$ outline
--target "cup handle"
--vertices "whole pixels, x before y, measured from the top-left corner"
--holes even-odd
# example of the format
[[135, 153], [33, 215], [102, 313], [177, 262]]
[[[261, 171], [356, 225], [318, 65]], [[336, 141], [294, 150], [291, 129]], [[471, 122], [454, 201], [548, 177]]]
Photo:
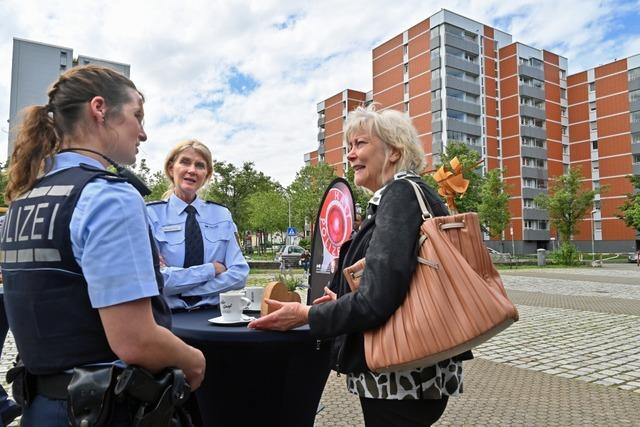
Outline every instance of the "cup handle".
[[246, 303], [244, 307], [244, 309], [248, 308], [252, 303], [252, 302], [249, 298], [243, 297], [240, 299]]

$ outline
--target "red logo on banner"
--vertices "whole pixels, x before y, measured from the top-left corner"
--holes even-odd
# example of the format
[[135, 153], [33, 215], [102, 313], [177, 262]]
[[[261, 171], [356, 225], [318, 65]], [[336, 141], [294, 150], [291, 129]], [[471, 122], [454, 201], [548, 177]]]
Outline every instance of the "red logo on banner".
[[340, 246], [351, 236], [353, 222], [352, 213], [352, 203], [351, 195], [344, 192], [337, 188], [331, 188], [325, 199], [319, 217], [319, 225], [323, 246], [332, 257], [338, 257]]

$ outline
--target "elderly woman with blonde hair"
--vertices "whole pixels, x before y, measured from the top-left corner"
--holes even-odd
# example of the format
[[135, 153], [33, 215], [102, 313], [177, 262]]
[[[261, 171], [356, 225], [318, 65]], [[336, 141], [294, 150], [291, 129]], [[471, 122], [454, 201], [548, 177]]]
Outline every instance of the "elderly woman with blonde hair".
[[236, 236], [237, 228], [228, 209], [220, 204], [200, 198], [198, 193], [213, 174], [213, 164], [211, 152], [204, 144], [196, 140], [187, 140], [176, 145], [167, 156], [163, 169], [171, 185], [164, 200], [148, 203], [147, 208], [154, 236], [165, 266], [162, 271], [165, 282], [164, 294], [172, 310], [190, 310], [218, 304], [220, 292], [243, 289], [249, 272], [249, 267], [241, 252]]
[[418, 232], [422, 220], [419, 206], [412, 186], [403, 180], [412, 180], [420, 186], [435, 216], [447, 214], [447, 209], [436, 193], [423, 182], [419, 175], [424, 167], [424, 155], [418, 135], [407, 116], [394, 110], [377, 111], [372, 107], [358, 108], [349, 114], [345, 125], [344, 136], [348, 151], [347, 159], [354, 172], [354, 183], [373, 192], [364, 220], [350, 241], [344, 243], [338, 263], [338, 272], [364, 257], [367, 265], [356, 293], [351, 291], [343, 275], [336, 273], [325, 295], [314, 301], [314, 305], [308, 306], [297, 303], [267, 302], [278, 310], [249, 324], [250, 328], [262, 329], [287, 330], [308, 323], [312, 334], [321, 339], [333, 338], [331, 364], [335, 371], [346, 374], [348, 390], [360, 398], [366, 426], [421, 426], [430, 425], [439, 419], [447, 406], [448, 397], [462, 393], [462, 360], [472, 358], [470, 353], [442, 361], [433, 366], [379, 374], [371, 371], [367, 366], [364, 351], [363, 332], [380, 326], [385, 323], [402, 303], [407, 293], [412, 273], [416, 267], [416, 252]]

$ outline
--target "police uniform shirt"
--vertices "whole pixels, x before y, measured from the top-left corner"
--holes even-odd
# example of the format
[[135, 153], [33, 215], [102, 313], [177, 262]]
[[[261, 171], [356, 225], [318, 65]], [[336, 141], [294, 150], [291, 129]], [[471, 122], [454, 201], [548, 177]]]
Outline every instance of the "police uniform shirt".
[[[152, 229], [159, 251], [167, 266], [162, 269], [165, 286], [163, 292], [171, 309], [188, 309], [204, 305], [214, 305], [219, 303], [219, 293], [244, 288], [249, 271], [249, 267], [241, 251], [236, 238], [237, 227], [233, 222], [230, 211], [222, 205], [205, 201], [198, 197], [190, 204], [196, 209], [196, 218], [203, 236], [204, 254], [204, 264], [183, 268], [185, 253], [185, 226], [187, 215], [185, 208], [189, 205], [174, 194], [168, 200], [149, 203], [147, 208]], [[228, 269], [217, 276], [213, 265], [215, 261], [222, 263]], [[187, 302], [180, 298], [181, 295], [191, 297], [201, 297], [201, 300], [190, 306]]]
[[[93, 308], [101, 308], [158, 295], [158, 286], [156, 282], [149, 239], [147, 218], [143, 198], [130, 184], [123, 182], [109, 182], [99, 178], [86, 184], [79, 198], [70, 223], [70, 232], [73, 254], [82, 271], [88, 285], [88, 294]], [[55, 156], [54, 167], [50, 173], [77, 166], [83, 163], [97, 168], [105, 169], [101, 163], [89, 157], [73, 152], [65, 152]]]

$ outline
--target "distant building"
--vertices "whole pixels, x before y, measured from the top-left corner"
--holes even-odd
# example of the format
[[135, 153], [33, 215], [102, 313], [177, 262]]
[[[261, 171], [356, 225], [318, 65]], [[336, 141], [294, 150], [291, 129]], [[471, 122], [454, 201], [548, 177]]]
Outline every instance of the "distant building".
[[20, 39], [13, 38], [13, 49], [10, 102], [8, 158], [12, 155], [17, 130], [20, 120], [20, 112], [26, 107], [32, 105], [42, 105], [48, 102], [46, 94], [50, 85], [57, 79], [59, 75], [70, 68], [78, 65], [95, 64], [111, 68], [129, 77], [130, 65], [84, 56], [79, 56], [74, 61], [73, 54], [73, 49]]
[[586, 182], [594, 189], [606, 184], [610, 190], [598, 197], [593, 207], [595, 224], [586, 216], [574, 241], [583, 250], [589, 250], [593, 229], [598, 251], [632, 251], [640, 242], [635, 231], [627, 227], [616, 216], [626, 193], [633, 191], [625, 175], [640, 174], [640, 55], [567, 77], [568, 59], [554, 53], [512, 41], [512, 35], [444, 9], [372, 49], [372, 91], [368, 93], [346, 90], [318, 104], [318, 150], [305, 154], [305, 163], [312, 164], [324, 161], [342, 175], [348, 166], [345, 145], [341, 142], [342, 128], [347, 113], [357, 106], [371, 101], [383, 108], [391, 108], [408, 113], [421, 138], [428, 168], [439, 163], [441, 155], [450, 141], [464, 142], [484, 158], [483, 171], [501, 167], [509, 187], [511, 222], [505, 233], [506, 240], [513, 239], [517, 253], [532, 252], [539, 248], [551, 249], [552, 238], [557, 237], [550, 226], [548, 212], [536, 206], [535, 196], [547, 192], [549, 180], [564, 174], [568, 168], [580, 165]]

